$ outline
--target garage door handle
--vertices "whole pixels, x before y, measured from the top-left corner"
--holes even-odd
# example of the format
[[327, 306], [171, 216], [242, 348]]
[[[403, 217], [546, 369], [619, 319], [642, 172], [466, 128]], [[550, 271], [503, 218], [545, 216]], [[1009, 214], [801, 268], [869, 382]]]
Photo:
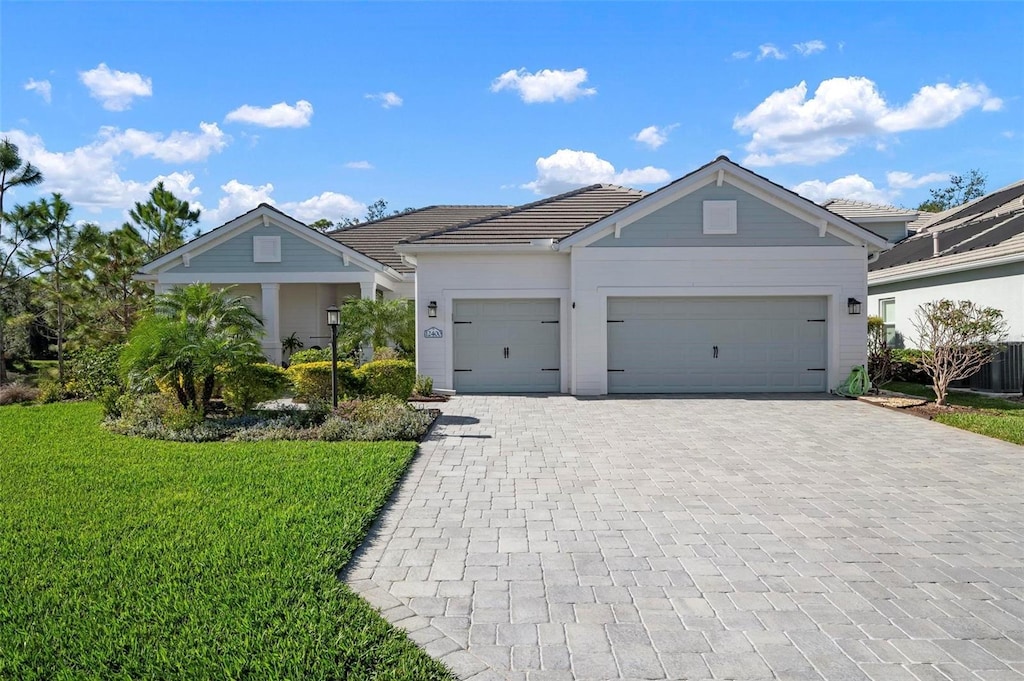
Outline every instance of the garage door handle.
[[716, 345], [714, 346], [713, 347], [713, 358], [717, 359], [719, 354], [719, 349], [717, 345]]
[[507, 359], [508, 359], [510, 355], [508, 346], [507, 348], [506, 346], [504, 349], [504, 358]]

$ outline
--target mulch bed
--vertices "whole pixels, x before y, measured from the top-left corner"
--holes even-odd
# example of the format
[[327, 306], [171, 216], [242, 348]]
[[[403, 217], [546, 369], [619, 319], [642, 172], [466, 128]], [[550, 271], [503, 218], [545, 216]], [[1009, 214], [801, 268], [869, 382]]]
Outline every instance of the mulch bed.
[[448, 396], [433, 394], [428, 396], [414, 395], [409, 398], [408, 402], [422, 402], [426, 403], [435, 402], [446, 402], [449, 400]]
[[941, 406], [924, 398], [888, 391], [882, 390], [877, 394], [869, 394], [856, 398], [861, 401], [910, 414], [931, 420], [937, 415], [956, 413], [969, 413], [973, 412], [982, 413], [982, 410], [971, 407], [955, 405], [949, 405]]

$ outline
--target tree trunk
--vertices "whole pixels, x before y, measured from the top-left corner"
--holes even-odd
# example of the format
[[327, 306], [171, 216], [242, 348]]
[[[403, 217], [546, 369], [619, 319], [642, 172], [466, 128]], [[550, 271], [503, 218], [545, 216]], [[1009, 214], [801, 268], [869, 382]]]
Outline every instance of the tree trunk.
[[948, 388], [948, 382], [937, 380], [933, 381], [933, 390], [936, 396], [936, 406], [946, 406], [946, 395]]
[[205, 377], [203, 386], [201, 408], [201, 413], [205, 416], [208, 411], [214, 390], [216, 377], [215, 374], [211, 374]]
[[0, 386], [6, 383], [7, 379], [5, 354], [6, 352], [4, 330], [5, 320], [6, 318], [3, 310], [0, 308]]

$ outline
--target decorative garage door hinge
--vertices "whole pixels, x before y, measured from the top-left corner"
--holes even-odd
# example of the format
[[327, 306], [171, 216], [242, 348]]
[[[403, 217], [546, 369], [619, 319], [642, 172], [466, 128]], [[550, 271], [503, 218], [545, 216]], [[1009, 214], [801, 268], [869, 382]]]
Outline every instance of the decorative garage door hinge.
[[823, 318], [821, 319], [811, 319], [805, 320], [808, 322], [825, 322], [828, 320]]
[[624, 323], [625, 320], [608, 320], [607, 323]]
[[807, 371], [819, 371], [823, 372], [827, 370], [826, 368], [808, 368]]

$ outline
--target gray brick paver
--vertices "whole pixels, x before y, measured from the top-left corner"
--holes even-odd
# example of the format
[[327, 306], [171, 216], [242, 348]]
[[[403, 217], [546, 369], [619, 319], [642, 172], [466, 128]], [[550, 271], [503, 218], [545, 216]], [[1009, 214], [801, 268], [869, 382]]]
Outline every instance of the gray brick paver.
[[442, 406], [445, 414], [472, 419], [442, 418], [418, 454], [404, 482], [345, 576], [351, 587], [463, 678], [528, 680], [666, 678], [950, 680], [1024, 678], [1024, 459], [1017, 447], [858, 403], [834, 399], [773, 396], [613, 399], [461, 396]]

